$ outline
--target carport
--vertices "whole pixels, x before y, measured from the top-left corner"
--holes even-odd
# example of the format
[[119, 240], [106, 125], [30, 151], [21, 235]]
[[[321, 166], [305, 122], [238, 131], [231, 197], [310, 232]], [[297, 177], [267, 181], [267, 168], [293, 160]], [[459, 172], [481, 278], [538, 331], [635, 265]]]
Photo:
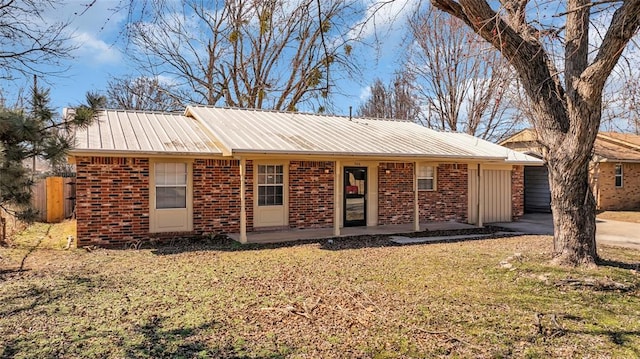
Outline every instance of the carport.
[[548, 176], [548, 169], [546, 165], [544, 166], [524, 166], [524, 207], [525, 213], [551, 213], [551, 197]]

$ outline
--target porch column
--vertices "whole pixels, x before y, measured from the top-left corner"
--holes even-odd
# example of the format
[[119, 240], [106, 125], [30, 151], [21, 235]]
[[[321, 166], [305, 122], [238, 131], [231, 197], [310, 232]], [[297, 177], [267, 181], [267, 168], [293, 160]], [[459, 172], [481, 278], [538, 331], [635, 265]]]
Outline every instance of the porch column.
[[419, 232], [420, 230], [420, 216], [419, 211], [420, 205], [419, 207], [418, 185], [418, 181], [417, 177], [418, 173], [418, 162], [414, 162], [413, 180], [414, 188], [414, 231]]
[[247, 224], [246, 211], [246, 183], [245, 174], [246, 176], [246, 161], [243, 157], [240, 160], [240, 175], [241, 179], [240, 184], [240, 201], [241, 205], [240, 214], [240, 243], [247, 243], [247, 237], [246, 228]]
[[478, 202], [477, 213], [477, 227], [483, 227], [483, 203], [484, 199], [483, 186], [483, 180], [482, 167], [479, 162], [477, 166], [478, 178], [477, 182], [478, 186], [477, 192], [478, 192], [477, 204]]
[[334, 227], [333, 236], [340, 236], [340, 230], [341, 208], [340, 192], [341, 185], [340, 181], [341, 175], [341, 162], [338, 160], [335, 161], [334, 176]]

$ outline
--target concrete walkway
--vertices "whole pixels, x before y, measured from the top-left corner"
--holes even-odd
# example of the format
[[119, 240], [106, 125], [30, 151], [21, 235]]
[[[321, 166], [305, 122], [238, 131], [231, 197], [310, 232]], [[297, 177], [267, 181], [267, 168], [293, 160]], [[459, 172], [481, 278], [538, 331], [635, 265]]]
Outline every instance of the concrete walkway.
[[[618, 246], [640, 250], [640, 224], [608, 220], [597, 219], [596, 228], [596, 240], [598, 244], [604, 244]], [[553, 222], [551, 214], [531, 213], [533, 214], [525, 214], [518, 222], [492, 223], [494, 225], [499, 226], [523, 233], [537, 235], [553, 235]]]
[[[640, 250], [640, 224], [597, 219], [596, 240], [599, 244], [604, 244], [618, 246]], [[329, 238], [333, 237], [333, 229], [318, 229], [296, 230], [287, 229], [279, 231], [271, 231], [251, 232], [247, 233], [249, 243], [269, 243], [286, 242], [299, 240]], [[487, 225], [494, 225], [506, 228], [516, 232], [533, 235], [553, 235], [553, 223], [551, 214], [532, 213], [524, 215], [519, 221], [511, 222], [490, 223]], [[388, 226], [364, 227], [341, 228], [341, 236], [366, 235], [394, 235], [413, 232], [412, 225], [386, 225]], [[454, 222], [428, 222], [421, 224], [421, 230], [451, 230], [471, 228], [476, 228], [472, 225]], [[239, 234], [230, 234], [231, 239], [239, 240]]]
[[[334, 237], [332, 228], [326, 228], [322, 229], [290, 229], [267, 231], [247, 232], [248, 243], [276, 243], [303, 240], [330, 238]], [[385, 225], [369, 227], [349, 227], [341, 228], [341, 237], [361, 235], [388, 235], [408, 233], [414, 232], [412, 224], [404, 224], [402, 225]], [[437, 231], [438, 230], [453, 230], [475, 228], [473, 225], [451, 221], [444, 221], [440, 222], [432, 222], [420, 223], [421, 230]], [[237, 241], [239, 240], [239, 233], [228, 234], [230, 238]]]
[[604, 244], [624, 247], [633, 249], [640, 250], [640, 224], [635, 223], [598, 219], [596, 225], [596, 242]]
[[553, 235], [553, 221], [550, 213], [531, 213], [529, 214], [525, 214], [519, 221], [511, 222], [489, 223], [487, 225], [493, 225], [532, 235]]

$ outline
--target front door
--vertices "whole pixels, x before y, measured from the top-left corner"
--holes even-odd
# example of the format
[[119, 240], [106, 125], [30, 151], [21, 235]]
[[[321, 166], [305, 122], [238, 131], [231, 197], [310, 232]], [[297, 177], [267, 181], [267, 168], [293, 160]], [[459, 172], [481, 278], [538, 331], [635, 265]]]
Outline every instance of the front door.
[[366, 226], [366, 199], [367, 177], [367, 168], [363, 167], [344, 167], [344, 187], [343, 191], [344, 195], [344, 227], [355, 226]]

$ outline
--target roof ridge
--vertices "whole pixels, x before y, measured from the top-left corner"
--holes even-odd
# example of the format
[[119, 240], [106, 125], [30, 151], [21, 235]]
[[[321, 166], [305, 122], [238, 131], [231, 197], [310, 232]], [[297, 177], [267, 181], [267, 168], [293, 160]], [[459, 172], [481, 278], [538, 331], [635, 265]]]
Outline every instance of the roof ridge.
[[100, 112], [102, 111], [107, 112], [114, 112], [135, 113], [154, 114], [173, 115], [179, 115], [183, 116], [183, 111], [170, 111], [148, 110], [142, 110], [120, 109], [102, 108], [98, 108], [97, 111]]
[[272, 109], [252, 108], [246, 108], [230, 106], [219, 106], [211, 105], [195, 104], [191, 104], [186, 106], [185, 110], [190, 107], [196, 107], [218, 109], [232, 110], [243, 111], [250, 111], [272, 113], [286, 114], [299, 115], [308, 115], [320, 117], [337, 117], [351, 119], [359, 119], [392, 122], [416, 123], [408, 120], [394, 119], [388, 118], [368, 117], [354, 116], [335, 114], [320, 113], [306, 112], [295, 111], [279, 110]]

